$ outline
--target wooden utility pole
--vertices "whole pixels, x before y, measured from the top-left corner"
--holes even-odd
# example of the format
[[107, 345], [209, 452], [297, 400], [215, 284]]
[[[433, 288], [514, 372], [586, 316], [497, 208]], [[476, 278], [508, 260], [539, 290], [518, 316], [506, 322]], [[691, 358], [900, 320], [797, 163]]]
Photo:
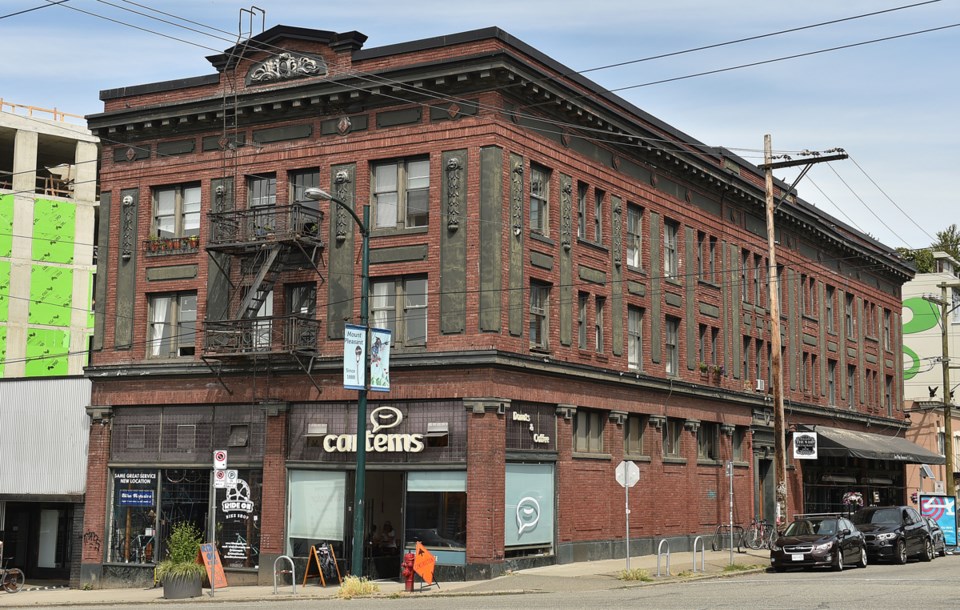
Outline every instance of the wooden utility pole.
[[948, 335], [950, 307], [952, 301], [948, 299], [948, 288], [954, 287], [944, 282], [938, 285], [941, 289], [941, 297], [940, 302], [941, 310], [942, 348], [943, 403], [944, 421], [944, 450], [946, 459], [945, 466], [945, 478], [946, 492], [949, 496], [956, 497], [956, 491], [954, 473], [954, 459], [952, 421], [952, 395], [950, 381], [949, 339]]
[[776, 520], [778, 524], [786, 518], [787, 504], [786, 452], [785, 443], [785, 420], [783, 394], [783, 379], [781, 361], [782, 342], [780, 325], [779, 276], [776, 260], [776, 238], [774, 217], [777, 206], [775, 201], [773, 169], [804, 165], [804, 169], [788, 190], [783, 195], [784, 199], [814, 163], [823, 162], [848, 158], [845, 153], [827, 156], [818, 156], [795, 161], [772, 162], [772, 142], [770, 134], [764, 136], [764, 164], [759, 167], [765, 171], [765, 187], [766, 221], [768, 244], [768, 260], [769, 318], [771, 337], [771, 368], [772, 390], [774, 405], [775, 483], [777, 507], [776, 512]]

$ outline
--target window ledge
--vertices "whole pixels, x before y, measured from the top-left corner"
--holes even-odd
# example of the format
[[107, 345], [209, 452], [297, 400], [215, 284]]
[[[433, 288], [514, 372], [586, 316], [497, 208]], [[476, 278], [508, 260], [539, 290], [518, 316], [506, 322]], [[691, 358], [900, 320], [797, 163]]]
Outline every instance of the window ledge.
[[682, 287], [682, 282], [678, 279], [676, 277], [668, 276], [664, 278], [665, 283], [673, 285], [678, 287]]
[[750, 464], [748, 462], [742, 461], [734, 461], [734, 467], [737, 468], [749, 468]]
[[577, 452], [573, 452], [572, 457], [576, 459], [601, 460], [608, 461], [612, 459], [612, 455], [604, 453], [593, 453]]
[[537, 241], [553, 246], [557, 243], [552, 239], [540, 232], [535, 230], [531, 230], [529, 234], [530, 238]]
[[373, 237], [396, 235], [425, 234], [429, 232], [429, 226], [424, 227], [418, 227], [406, 228], [400, 227], [388, 228], [372, 229], [369, 234]]
[[667, 464], [674, 464], [683, 465], [687, 464], [687, 459], [685, 458], [673, 456], [662, 456], [662, 463]]
[[705, 287], [714, 289], [719, 291], [720, 286], [713, 282], [699, 278], [698, 283], [699, 285]]
[[640, 462], [649, 463], [652, 461], [651, 456], [647, 455], [635, 455], [625, 454], [624, 457], [625, 460]]
[[723, 465], [722, 461], [716, 459], [706, 458], [697, 458], [697, 466], [706, 466], [719, 467]]
[[594, 241], [587, 238], [578, 238], [578, 244], [584, 245], [601, 251], [608, 252], [609, 249], [600, 243]]

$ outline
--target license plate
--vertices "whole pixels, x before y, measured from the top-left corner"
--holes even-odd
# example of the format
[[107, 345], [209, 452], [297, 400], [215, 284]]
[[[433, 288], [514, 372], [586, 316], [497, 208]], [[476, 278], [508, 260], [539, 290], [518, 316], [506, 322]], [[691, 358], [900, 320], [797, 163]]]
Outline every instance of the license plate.
[[801, 561], [805, 558], [803, 554], [791, 554], [791, 557], [792, 561]]

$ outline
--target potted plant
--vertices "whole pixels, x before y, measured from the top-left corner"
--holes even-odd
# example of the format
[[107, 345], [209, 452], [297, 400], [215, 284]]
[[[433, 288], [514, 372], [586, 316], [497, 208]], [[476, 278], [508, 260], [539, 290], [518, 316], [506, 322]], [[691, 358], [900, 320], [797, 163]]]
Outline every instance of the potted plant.
[[163, 584], [164, 599], [182, 599], [200, 596], [203, 576], [205, 575], [205, 567], [196, 561], [203, 538], [200, 532], [191, 522], [181, 522], [174, 525], [171, 534], [167, 540], [167, 557], [157, 565], [156, 576]]
[[713, 377], [715, 381], [719, 382], [720, 379], [725, 373], [723, 365], [714, 365], [712, 368]]
[[706, 362], [700, 361], [698, 365], [699, 370], [701, 375], [701, 377], [706, 377], [708, 372], [708, 368], [709, 368]]

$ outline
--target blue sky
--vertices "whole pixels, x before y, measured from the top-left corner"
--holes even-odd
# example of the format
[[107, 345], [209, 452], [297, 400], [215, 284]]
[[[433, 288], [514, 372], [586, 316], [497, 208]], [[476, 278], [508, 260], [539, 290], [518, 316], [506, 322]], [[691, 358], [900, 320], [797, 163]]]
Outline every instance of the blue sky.
[[[867, 232], [891, 247], [926, 247], [939, 229], [960, 221], [960, 191], [954, 182], [960, 162], [959, 73], [960, 27], [658, 84], [648, 83], [960, 24], [960, 0], [944, 0], [821, 27], [649, 61], [634, 60], [915, 4], [907, 0], [809, 0], [801, 4], [767, 0], [681, 0], [505, 1], [455, 3], [415, 0], [360, 0], [352, 1], [260, 0], [255, 4], [266, 9], [266, 28], [282, 24], [367, 34], [367, 48], [492, 26], [497, 26], [578, 72], [628, 61], [624, 66], [586, 72], [586, 76], [625, 99], [708, 145], [728, 147], [755, 163], [762, 162], [763, 134], [771, 134], [775, 153], [843, 147], [853, 160], [816, 165], [798, 186], [800, 195], [840, 220]], [[0, 94], [5, 101], [84, 114], [100, 112], [99, 90], [211, 73], [206, 57], [230, 46], [238, 34], [241, 10], [252, 3], [227, 0], [73, 0], [0, 20], [0, 37], [8, 53]], [[49, 0], [0, 0], [0, 17], [46, 4]], [[777, 171], [777, 177], [792, 182], [799, 169]], [[260, 16], [256, 16], [254, 34], [260, 31]]]

